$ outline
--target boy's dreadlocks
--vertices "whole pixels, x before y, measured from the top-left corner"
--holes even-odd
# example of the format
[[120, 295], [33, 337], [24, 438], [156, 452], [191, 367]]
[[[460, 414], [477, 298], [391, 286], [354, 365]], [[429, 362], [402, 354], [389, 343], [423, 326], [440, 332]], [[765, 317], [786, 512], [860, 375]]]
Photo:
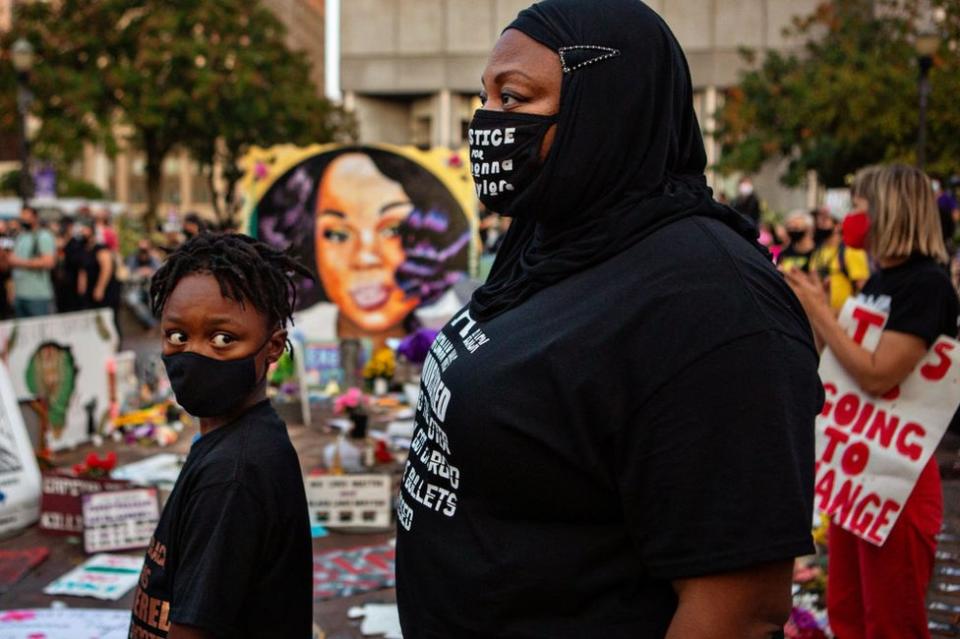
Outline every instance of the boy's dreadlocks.
[[296, 288], [293, 276], [297, 275], [313, 279], [312, 273], [288, 255], [248, 236], [235, 234], [203, 233], [184, 244], [171, 255], [152, 278], [150, 292], [152, 311], [159, 318], [169, 296], [182, 278], [195, 274], [209, 274], [217, 280], [223, 296], [243, 304], [248, 303], [266, 316], [270, 326], [284, 328], [291, 322], [296, 305]]

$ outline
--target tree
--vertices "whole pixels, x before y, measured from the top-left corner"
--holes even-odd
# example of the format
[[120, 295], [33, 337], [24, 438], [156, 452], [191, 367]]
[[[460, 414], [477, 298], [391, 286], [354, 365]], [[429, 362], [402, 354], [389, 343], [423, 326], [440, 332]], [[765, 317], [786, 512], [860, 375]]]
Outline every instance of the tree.
[[[303, 123], [304, 110], [311, 111], [312, 132], [321, 131], [319, 122], [332, 108], [317, 97], [304, 56], [289, 52], [283, 44], [283, 25], [255, 0], [63, 0], [57, 3], [23, 3], [17, 5], [17, 31], [25, 32], [37, 48], [42, 62], [37, 65], [35, 86], [37, 113], [43, 123], [37, 138], [37, 154], [67, 162], [76, 157], [87, 140], [101, 144], [110, 152], [115, 152], [122, 137], [144, 153], [147, 188], [146, 222], [152, 227], [160, 201], [164, 159], [178, 146], [200, 151], [203, 139], [214, 144], [205, 148], [199, 160], [210, 165], [218, 147], [217, 139], [231, 139], [234, 150], [263, 140], [257, 129], [274, 130], [273, 118], [282, 123]], [[229, 120], [252, 109], [261, 120], [245, 119], [228, 138]], [[289, 82], [274, 88], [274, 78], [302, 78], [302, 84], [295, 92]], [[260, 106], [250, 107], [239, 103], [250, 100]], [[269, 110], [262, 108], [263, 99], [268, 100]]]
[[[739, 85], [729, 90], [723, 107], [717, 112], [717, 136], [722, 145], [722, 158], [717, 168], [725, 173], [734, 170], [754, 172], [769, 158], [784, 157], [790, 161], [781, 181], [789, 185], [798, 185], [812, 169], [826, 186], [842, 186], [849, 175], [864, 165], [884, 161], [915, 161], [918, 101], [916, 52], [912, 43], [919, 9], [915, 0], [844, 0], [821, 3], [812, 15], [795, 19], [787, 34], [804, 42], [801, 53], [768, 52], [759, 67], [744, 74]], [[928, 149], [928, 169], [940, 172], [956, 171], [960, 157], [956, 134], [960, 105], [955, 99], [960, 86], [960, 57], [945, 44], [930, 77], [935, 88], [929, 112], [931, 134]], [[958, 0], [941, 0], [949, 23], [960, 16]], [[748, 62], [754, 59], [752, 52], [743, 52]]]
[[[208, 37], [208, 54], [198, 80], [195, 98], [204, 102], [204, 108], [193, 111], [195, 116], [205, 111], [218, 114], [216, 119], [192, 122], [193, 136], [187, 147], [204, 167], [215, 209], [222, 222], [230, 223], [238, 207], [234, 197], [236, 184], [243, 175], [238, 163], [252, 145], [267, 146], [279, 143], [310, 144], [352, 139], [355, 128], [351, 117], [341, 109], [318, 97], [310, 76], [310, 64], [301, 52], [292, 52], [283, 44], [283, 25], [267, 10], [255, 4], [244, 2], [207, 4], [201, 23], [214, 26]], [[221, 27], [231, 19], [243, 25], [243, 31], [226, 32]], [[218, 190], [214, 174], [215, 165], [221, 166], [224, 189]]]

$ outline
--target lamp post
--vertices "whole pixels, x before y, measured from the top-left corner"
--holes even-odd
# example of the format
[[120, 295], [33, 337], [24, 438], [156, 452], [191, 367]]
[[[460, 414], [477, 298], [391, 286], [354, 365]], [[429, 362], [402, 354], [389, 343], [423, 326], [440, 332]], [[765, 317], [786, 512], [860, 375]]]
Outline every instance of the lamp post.
[[30, 72], [33, 66], [34, 58], [34, 51], [32, 45], [25, 38], [19, 38], [11, 47], [11, 57], [17, 80], [17, 104], [21, 134], [20, 143], [21, 168], [20, 173], [20, 196], [25, 207], [32, 194], [32, 181], [30, 173], [30, 150], [27, 132], [27, 123], [29, 110], [33, 100], [33, 95], [29, 88]]
[[930, 91], [929, 73], [933, 65], [933, 58], [939, 48], [940, 38], [935, 32], [927, 31], [917, 35], [915, 45], [918, 58], [919, 74], [919, 125], [917, 147], [917, 165], [921, 170], [925, 170], [926, 158], [927, 113]]

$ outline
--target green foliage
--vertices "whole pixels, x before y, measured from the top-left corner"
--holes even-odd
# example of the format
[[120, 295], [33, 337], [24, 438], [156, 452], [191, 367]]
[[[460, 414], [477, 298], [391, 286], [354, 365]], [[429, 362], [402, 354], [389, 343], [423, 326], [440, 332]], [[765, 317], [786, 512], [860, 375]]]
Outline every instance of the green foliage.
[[[58, 172], [56, 186], [57, 196], [65, 198], [81, 198], [93, 200], [106, 200], [106, 194], [99, 187], [87, 181]], [[19, 191], [20, 170], [16, 169], [0, 175], [0, 195], [17, 195]]]
[[[159, 202], [163, 160], [176, 147], [188, 147], [204, 163], [211, 163], [221, 145], [227, 150], [227, 160], [238, 157], [248, 145], [289, 141], [331, 139], [346, 129], [342, 113], [320, 98], [309, 76], [309, 64], [302, 54], [290, 52], [284, 44], [284, 28], [276, 17], [255, 0], [65, 0], [55, 3], [20, 3], [16, 5], [18, 30], [7, 37], [8, 41], [25, 34], [39, 54], [31, 82], [37, 97], [33, 110], [43, 123], [34, 145], [37, 155], [64, 165], [80, 156], [84, 142], [93, 141], [114, 152], [123, 138], [145, 153], [149, 217], [152, 221]], [[0, 94], [5, 96], [12, 72], [0, 69]], [[9, 126], [4, 115], [0, 115], [0, 126]], [[5, 103], [0, 103], [0, 114], [6, 114]], [[235, 170], [235, 159], [226, 170]]]
[[[789, 185], [798, 185], [812, 169], [826, 186], [842, 186], [849, 175], [864, 165], [884, 161], [915, 161], [918, 120], [918, 69], [913, 42], [917, 12], [915, 0], [844, 0], [822, 3], [812, 15], [795, 19], [786, 34], [805, 44], [799, 53], [767, 52], [759, 68], [744, 74], [739, 85], [729, 90], [723, 107], [717, 112], [717, 134], [724, 151], [717, 168], [722, 172], [740, 171], [755, 172], [768, 159], [780, 156], [790, 159], [782, 180]], [[928, 167], [932, 172], [951, 173], [960, 167], [960, 140], [955, 132], [960, 130], [960, 57], [947, 36], [930, 77], [933, 90], [929, 106]], [[956, 29], [960, 21], [960, 0], [939, 0], [947, 16], [943, 29]]]

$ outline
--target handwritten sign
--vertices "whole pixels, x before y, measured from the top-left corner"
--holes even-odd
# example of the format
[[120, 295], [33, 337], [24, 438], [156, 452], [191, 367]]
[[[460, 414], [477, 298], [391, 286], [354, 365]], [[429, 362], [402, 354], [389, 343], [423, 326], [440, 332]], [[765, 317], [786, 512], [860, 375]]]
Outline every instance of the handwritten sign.
[[22, 529], [38, 520], [40, 501], [40, 473], [35, 456], [6, 366], [0, 362], [0, 534]]
[[59, 609], [44, 608], [0, 611], [0, 639], [71, 639], [96, 637], [100, 639], [127, 639], [131, 615], [129, 610], [103, 610], [70, 608]]
[[346, 527], [385, 528], [391, 525], [391, 481], [388, 475], [364, 474], [366, 475], [335, 475], [308, 477], [305, 483], [311, 525], [322, 525], [329, 528]]
[[42, 481], [40, 528], [43, 532], [54, 535], [81, 535], [84, 531], [81, 496], [85, 494], [127, 489], [130, 482], [81, 478], [49, 472], [43, 474]]
[[88, 554], [102, 552], [137, 549], [147, 547], [159, 520], [159, 508], [156, 488], [139, 488], [126, 490], [88, 494], [83, 495], [84, 548]]
[[90, 597], [102, 600], [116, 601], [120, 599], [137, 584], [143, 564], [143, 557], [133, 557], [122, 555], [100, 554], [92, 557], [85, 563], [52, 582], [42, 591], [48, 595], [61, 595]]
[[[862, 391], [830, 350], [824, 351], [819, 371], [826, 395], [825, 405], [816, 422], [816, 470], [815, 503], [817, 509], [830, 515], [834, 523], [877, 546], [882, 545], [893, 528], [921, 472], [933, 454], [960, 402], [960, 342], [942, 336], [909, 376], [898, 386], [882, 397], [874, 397]], [[854, 340], [871, 352], [877, 347], [888, 316], [858, 303], [849, 300], [840, 317], [840, 323]]]
[[318, 601], [342, 597], [346, 597], [377, 590], [395, 587], [396, 583], [395, 570], [396, 549], [389, 545], [363, 547], [347, 550], [335, 550], [314, 554], [314, 599]]

